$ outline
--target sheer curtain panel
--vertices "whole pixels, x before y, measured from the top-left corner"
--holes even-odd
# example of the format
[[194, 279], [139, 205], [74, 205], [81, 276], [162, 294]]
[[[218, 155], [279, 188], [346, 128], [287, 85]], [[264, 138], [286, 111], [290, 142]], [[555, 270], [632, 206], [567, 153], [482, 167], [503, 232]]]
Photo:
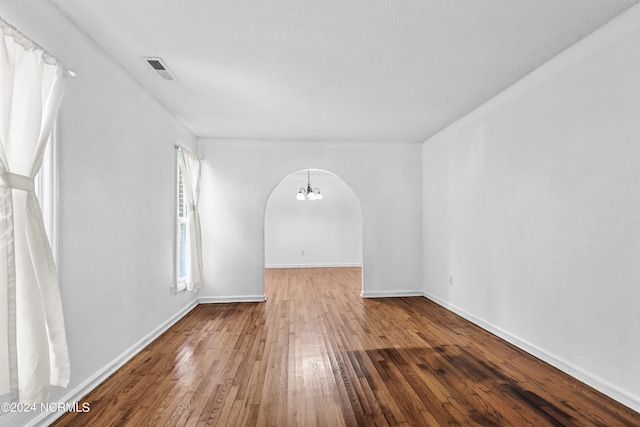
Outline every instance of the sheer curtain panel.
[[186, 290], [195, 291], [203, 286], [203, 269], [200, 219], [198, 209], [201, 162], [199, 158], [181, 147], [178, 150], [179, 161], [182, 172], [184, 189], [187, 205], [187, 211], [186, 226], [187, 230], [186, 259]]
[[60, 104], [65, 80], [63, 66], [35, 44], [0, 18], [0, 394], [3, 400], [9, 399], [29, 403], [46, 401], [51, 385], [67, 387], [70, 374], [69, 360], [57, 273], [34, 186], [34, 178], [39, 170], [52, 125]]

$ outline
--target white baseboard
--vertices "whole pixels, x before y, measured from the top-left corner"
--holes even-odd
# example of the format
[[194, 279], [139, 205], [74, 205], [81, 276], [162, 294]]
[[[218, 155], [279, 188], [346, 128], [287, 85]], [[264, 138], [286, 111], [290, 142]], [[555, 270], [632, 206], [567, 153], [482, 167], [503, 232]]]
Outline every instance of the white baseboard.
[[266, 264], [264, 268], [271, 269], [276, 269], [297, 268], [330, 268], [353, 267], [362, 267], [362, 264], [353, 264], [347, 263], [345, 264]]
[[[198, 301], [194, 300], [167, 320], [118, 356], [111, 362], [64, 396], [58, 401], [71, 404], [79, 402], [84, 397], [120, 368], [149, 344], [181, 319], [197, 305]], [[44, 412], [29, 422], [25, 427], [48, 426], [64, 414], [64, 412]]]
[[640, 398], [628, 394], [606, 381], [596, 377], [586, 372], [572, 364], [545, 351], [540, 348], [470, 314], [463, 310], [431, 294], [425, 292], [424, 297], [449, 310], [506, 341], [578, 380], [637, 412], [640, 412]]
[[408, 290], [404, 291], [372, 291], [368, 292], [362, 291], [360, 296], [363, 298], [380, 298], [401, 297], [414, 297], [418, 296], [422, 297], [425, 294], [421, 291], [411, 291]]
[[214, 296], [209, 297], [203, 296], [199, 297], [198, 302], [201, 304], [224, 303], [245, 302], [262, 302], [266, 301], [266, 297], [263, 293], [263, 295], [257, 295], [235, 296], [218, 297]]

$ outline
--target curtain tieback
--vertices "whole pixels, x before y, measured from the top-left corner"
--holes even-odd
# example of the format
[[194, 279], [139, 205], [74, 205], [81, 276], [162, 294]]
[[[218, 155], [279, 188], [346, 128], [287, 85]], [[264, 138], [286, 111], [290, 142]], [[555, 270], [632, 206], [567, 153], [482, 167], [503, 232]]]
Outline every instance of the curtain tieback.
[[13, 189], [22, 190], [28, 192], [35, 193], [35, 183], [34, 178], [9, 172], [5, 172], [0, 175], [0, 187], [7, 187]]

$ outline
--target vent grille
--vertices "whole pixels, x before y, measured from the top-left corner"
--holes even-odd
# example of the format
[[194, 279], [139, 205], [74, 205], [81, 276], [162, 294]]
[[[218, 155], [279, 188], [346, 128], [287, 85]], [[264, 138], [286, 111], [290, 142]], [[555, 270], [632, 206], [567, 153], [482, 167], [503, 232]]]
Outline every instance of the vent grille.
[[147, 60], [147, 62], [151, 65], [153, 69], [158, 70], [166, 70], [166, 69], [159, 60]]
[[176, 79], [172, 72], [168, 68], [162, 59], [157, 57], [144, 57], [143, 59], [151, 66], [153, 70], [155, 70], [158, 75], [165, 80], [171, 81]]

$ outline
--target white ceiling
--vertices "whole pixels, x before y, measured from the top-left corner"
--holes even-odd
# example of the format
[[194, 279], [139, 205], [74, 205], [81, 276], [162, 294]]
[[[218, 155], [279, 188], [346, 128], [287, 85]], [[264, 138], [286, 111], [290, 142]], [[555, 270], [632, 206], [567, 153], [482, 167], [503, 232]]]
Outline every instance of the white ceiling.
[[[198, 137], [277, 140], [386, 141], [422, 141], [469, 112], [640, 0], [133, 0], [52, 0], [60, 9], [162, 103]], [[142, 57], [161, 56], [179, 81], [170, 83], [158, 77]]]

